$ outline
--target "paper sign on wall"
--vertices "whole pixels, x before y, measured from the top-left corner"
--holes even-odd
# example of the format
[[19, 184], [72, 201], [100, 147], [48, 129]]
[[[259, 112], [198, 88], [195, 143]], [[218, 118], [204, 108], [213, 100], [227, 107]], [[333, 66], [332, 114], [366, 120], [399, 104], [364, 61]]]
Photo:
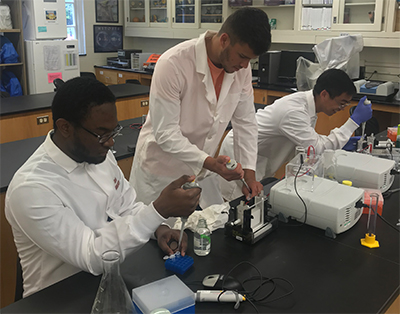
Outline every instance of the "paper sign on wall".
[[54, 73], [48, 73], [48, 83], [53, 83], [53, 81], [57, 78], [62, 79], [62, 72], [58, 72]]

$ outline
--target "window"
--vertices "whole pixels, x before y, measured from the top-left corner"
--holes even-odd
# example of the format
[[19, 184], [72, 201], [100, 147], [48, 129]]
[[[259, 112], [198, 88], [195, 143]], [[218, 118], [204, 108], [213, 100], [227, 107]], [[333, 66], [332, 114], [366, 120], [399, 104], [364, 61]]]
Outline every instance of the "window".
[[67, 39], [78, 39], [79, 55], [86, 55], [85, 29], [84, 18], [84, 13], [83, 0], [65, 0], [66, 11], [67, 27]]

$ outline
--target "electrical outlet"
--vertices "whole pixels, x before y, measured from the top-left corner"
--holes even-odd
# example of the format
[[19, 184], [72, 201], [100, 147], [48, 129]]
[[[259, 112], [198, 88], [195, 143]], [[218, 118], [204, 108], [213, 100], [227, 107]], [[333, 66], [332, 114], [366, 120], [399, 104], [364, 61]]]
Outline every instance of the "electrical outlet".
[[144, 107], [149, 106], [149, 100], [142, 100], [141, 103], [141, 107]]
[[39, 125], [49, 123], [49, 116], [47, 115], [45, 116], [43, 116], [37, 117], [37, 125]]

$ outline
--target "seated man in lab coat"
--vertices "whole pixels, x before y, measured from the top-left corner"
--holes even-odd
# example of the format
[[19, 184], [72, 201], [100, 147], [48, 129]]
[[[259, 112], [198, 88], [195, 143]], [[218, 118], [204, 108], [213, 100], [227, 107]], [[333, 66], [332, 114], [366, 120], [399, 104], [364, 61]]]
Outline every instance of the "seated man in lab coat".
[[[256, 173], [257, 180], [273, 176], [280, 166], [292, 159], [297, 145], [306, 148], [311, 145], [315, 148], [315, 154], [322, 154], [325, 149], [340, 149], [346, 144], [354, 131], [358, 128], [361, 123], [370, 119], [372, 115], [371, 104], [364, 105], [365, 96], [361, 99], [351, 117], [339, 128], [333, 129], [328, 136], [318, 134], [314, 129], [317, 121], [317, 113], [322, 112], [329, 116], [347, 107], [356, 91], [354, 84], [344, 71], [336, 69], [329, 69], [320, 75], [312, 91], [298, 92], [283, 97], [277, 100], [271, 105], [257, 111], [256, 115], [258, 126], [258, 151]], [[235, 182], [231, 182], [221, 179], [221, 190], [225, 200], [231, 200], [242, 195], [241, 188]], [[232, 156], [240, 163], [240, 156], [236, 156], [233, 147], [233, 143], [238, 135], [233, 129], [227, 135], [222, 143], [220, 153]], [[254, 133], [255, 138], [257, 133]]]
[[[167, 244], [172, 239], [179, 241], [179, 232], [161, 224], [170, 216], [189, 216], [198, 204], [200, 189], [185, 190], [180, 187], [185, 183], [192, 181], [194, 177], [184, 176], [171, 183], [162, 191], [160, 196], [148, 205], [137, 201], [135, 191], [124, 177], [110, 149], [114, 143], [114, 137], [122, 130], [118, 123], [114, 94], [104, 85], [96, 80], [78, 77], [68, 81], [57, 91], [52, 104], [54, 130], [49, 132], [44, 142], [15, 174], [6, 193], [5, 211], [7, 219], [11, 225], [15, 241], [22, 265], [25, 297], [54, 283], [83, 270], [96, 275], [102, 273], [102, 253], [108, 250], [118, 250], [122, 261], [127, 254], [133, 253], [146, 243], [151, 237], [157, 237], [159, 245], [168, 255], [173, 253]], [[186, 237], [182, 247], [183, 255], [187, 245]]]
[[[183, 42], [168, 50], [158, 59], [152, 79], [148, 117], [140, 133], [130, 177], [130, 183], [138, 192], [138, 198], [147, 205], [170, 182], [183, 174], [196, 174], [196, 180], [202, 188], [200, 207], [205, 208], [211, 205], [223, 203], [218, 187], [218, 175], [228, 180], [238, 180], [244, 177], [252, 192], [252, 197], [262, 190], [261, 184], [255, 180], [255, 172], [257, 145], [254, 135], [257, 131], [253, 96], [252, 73], [248, 62], [268, 49], [271, 42], [270, 28], [267, 16], [264, 11], [254, 8], [243, 8], [236, 11], [226, 19], [219, 32], [208, 31], [198, 38]], [[239, 135], [235, 143], [235, 151], [241, 162], [235, 170], [227, 170], [226, 163], [230, 160], [229, 156], [214, 157], [229, 120]], [[247, 189], [243, 193], [251, 194]]]

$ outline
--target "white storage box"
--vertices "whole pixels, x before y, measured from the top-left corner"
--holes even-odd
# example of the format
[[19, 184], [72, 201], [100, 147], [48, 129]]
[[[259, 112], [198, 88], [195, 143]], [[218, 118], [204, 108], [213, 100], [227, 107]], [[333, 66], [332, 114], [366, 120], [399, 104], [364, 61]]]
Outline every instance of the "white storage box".
[[161, 308], [169, 310], [172, 313], [195, 313], [195, 293], [185, 285], [177, 276], [174, 275], [151, 283], [132, 290], [132, 297], [136, 310], [141, 313], [148, 314], [153, 310]]

